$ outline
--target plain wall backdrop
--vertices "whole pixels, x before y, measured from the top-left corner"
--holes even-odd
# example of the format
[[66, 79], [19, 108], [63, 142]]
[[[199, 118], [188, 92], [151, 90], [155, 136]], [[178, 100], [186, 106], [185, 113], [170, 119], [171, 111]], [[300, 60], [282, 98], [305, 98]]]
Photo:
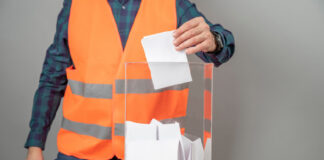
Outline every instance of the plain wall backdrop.
[[[215, 69], [214, 82], [214, 143], [213, 148], [214, 160], [324, 160], [324, 65], [324, 0], [194, 0], [200, 10], [214, 23], [220, 23], [226, 28], [233, 32], [236, 40], [236, 52], [233, 58], [227, 63]], [[33, 0], [29, 1], [15, 0], [0, 0], [0, 122], [0, 159], [11, 160], [25, 159], [26, 151], [23, 147], [29, 130], [28, 125], [31, 114], [33, 96], [38, 84], [39, 77], [46, 50], [53, 40], [57, 16], [64, 0]], [[56, 144], [56, 136], [62, 116], [59, 110], [47, 140], [45, 155], [46, 160], [55, 158], [57, 153]], [[190, 56], [191, 61], [200, 61], [197, 57]]]

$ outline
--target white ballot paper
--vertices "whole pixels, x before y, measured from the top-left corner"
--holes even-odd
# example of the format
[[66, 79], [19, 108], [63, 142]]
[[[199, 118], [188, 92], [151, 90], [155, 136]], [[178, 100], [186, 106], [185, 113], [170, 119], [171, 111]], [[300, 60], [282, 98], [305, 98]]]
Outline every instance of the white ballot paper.
[[203, 160], [204, 158], [204, 151], [201, 139], [200, 138], [196, 139], [196, 140], [192, 142], [192, 160]]
[[178, 151], [179, 141], [175, 139], [168, 139], [170, 140], [158, 141], [147, 141], [149, 140], [143, 141], [135, 141], [127, 143], [125, 153], [125, 160], [178, 160]]
[[204, 160], [204, 150], [203, 145], [201, 140], [202, 139], [194, 136], [191, 136], [189, 135], [190, 138], [186, 137], [187, 135], [186, 136], [182, 136], [182, 143], [185, 155], [185, 159], [188, 160]]
[[157, 124], [158, 130], [157, 134], [159, 142], [160, 141], [162, 141], [172, 139], [177, 139], [175, 140], [179, 141], [178, 154], [178, 160], [185, 160], [185, 156], [182, 139], [181, 137], [182, 137], [180, 129], [180, 127], [179, 123], [163, 124], [160, 122], [154, 119], [151, 122], [151, 124]]
[[183, 141], [182, 145], [184, 152], [185, 156], [184, 154], [184, 159], [187, 160], [192, 160], [192, 141], [186, 137], [184, 136], [182, 136], [182, 143]]
[[[180, 127], [179, 123], [163, 124], [157, 120], [153, 119], [150, 124], [142, 124], [126, 121], [125, 124], [126, 127], [125, 132], [125, 160], [185, 160], [204, 160], [204, 155], [204, 151], [201, 139], [197, 137], [190, 139], [182, 135], [181, 134]], [[207, 156], [205, 160], [210, 160], [211, 156]], [[210, 138], [206, 145], [211, 145]], [[210, 147], [209, 149], [205, 154], [210, 154]]]
[[178, 123], [170, 124], [165, 125], [160, 122], [156, 120], [152, 120], [151, 124], [141, 124], [133, 122], [127, 121], [125, 122], [126, 126], [125, 133], [125, 160], [153, 160], [151, 159], [158, 160], [179, 160], [179, 150], [181, 147], [179, 138], [181, 134], [180, 131], [180, 127]]
[[210, 145], [212, 145], [210, 137], [209, 139], [208, 137], [205, 145], [204, 160], [213, 160], [211, 159], [212, 153], [211, 148], [212, 146]]
[[145, 54], [147, 62], [148, 62], [151, 73], [154, 89], [159, 89], [171, 86], [188, 82], [192, 81], [190, 70], [186, 53], [183, 51], [176, 51], [173, 42], [174, 39], [172, 35], [174, 31], [167, 31], [169, 32], [164, 32], [157, 34], [144, 37], [141, 41]]
[[135, 141], [150, 140], [155, 140], [157, 139], [156, 135], [157, 129], [156, 125], [150, 124], [145, 124], [137, 123], [129, 121], [126, 121], [125, 123], [126, 127], [125, 130], [126, 140], [125, 142]]

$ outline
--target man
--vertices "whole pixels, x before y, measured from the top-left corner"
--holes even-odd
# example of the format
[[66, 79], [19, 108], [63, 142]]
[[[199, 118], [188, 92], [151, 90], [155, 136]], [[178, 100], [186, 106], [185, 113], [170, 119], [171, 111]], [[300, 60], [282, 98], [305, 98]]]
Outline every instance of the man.
[[[114, 76], [121, 75], [118, 71], [124, 62], [131, 61], [145, 61], [143, 50], [139, 41], [144, 36], [174, 29], [174, 44], [177, 50], [185, 50], [187, 54], [195, 54], [206, 62], [213, 62], [216, 67], [229, 60], [234, 52], [234, 40], [231, 33], [218, 24], [214, 25], [207, 21], [201, 13], [196, 9], [195, 5], [187, 0], [68, 0], [64, 0], [64, 5], [58, 17], [54, 41], [48, 48], [39, 82], [39, 86], [35, 94], [32, 115], [29, 125], [31, 129], [24, 147], [28, 149], [27, 160], [43, 160], [42, 152], [44, 148], [47, 135], [61, 100], [64, 94], [63, 111], [64, 120], [58, 136], [58, 160], [99, 159], [115, 159], [122, 157], [122, 149], [120, 141], [120, 135], [116, 135], [116, 129], [112, 130], [115, 134], [98, 138], [98, 133], [83, 133], [90, 127], [109, 129], [116, 127], [115, 121], [121, 118], [114, 116], [122, 113], [118, 109], [114, 111], [114, 107], [118, 106], [118, 94], [112, 93], [112, 97], [92, 97], [83, 92], [76, 96], [72, 86], [88, 85], [101, 83], [109, 89], [116, 87]], [[101, 125], [101, 121], [93, 120], [104, 114], [97, 108], [95, 113], [89, 113], [89, 107], [98, 107], [105, 102], [107, 111], [101, 120], [106, 122]], [[79, 133], [81, 127], [86, 127]], [[92, 114], [92, 117], [86, 117]]]

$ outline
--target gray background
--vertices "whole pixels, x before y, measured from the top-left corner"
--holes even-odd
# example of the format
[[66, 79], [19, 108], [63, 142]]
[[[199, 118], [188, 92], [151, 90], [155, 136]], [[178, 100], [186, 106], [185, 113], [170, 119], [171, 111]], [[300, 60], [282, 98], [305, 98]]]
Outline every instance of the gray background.
[[[324, 160], [324, 90], [324, 63], [324, 52], [322, 48], [324, 44], [324, 0], [195, 0], [198, 6], [211, 21], [222, 24], [234, 33], [235, 37], [237, 50], [234, 56], [227, 64], [215, 69], [214, 84], [215, 97], [214, 122], [215, 139], [214, 150], [215, 160], [272, 160], [276, 159], [289, 160]], [[1, 108], [0, 117], [1, 132], [0, 137], [0, 159], [13, 160], [24, 159], [26, 151], [22, 148], [27, 135], [33, 96], [37, 85], [46, 49], [53, 40], [57, 15], [62, 6], [62, 0], [34, 0], [30, 1], [14, 0], [0, 0], [0, 7], [0, 63], [0, 104]], [[45, 155], [45, 159], [53, 159], [56, 155], [56, 135], [61, 117], [61, 109], [58, 114], [48, 138]], [[189, 57], [194, 61], [200, 61], [194, 57]]]

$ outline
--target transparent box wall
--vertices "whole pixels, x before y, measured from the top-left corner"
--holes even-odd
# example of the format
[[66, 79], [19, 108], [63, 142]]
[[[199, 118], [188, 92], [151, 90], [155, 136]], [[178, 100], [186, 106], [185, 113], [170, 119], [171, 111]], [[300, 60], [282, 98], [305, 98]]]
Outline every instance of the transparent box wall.
[[[149, 65], [167, 66], [168, 68], [172, 68], [172, 66], [188, 65], [188, 63], [176, 62], [155, 62], [147, 63], [143, 62], [135, 63], [125, 63], [125, 121], [129, 121], [144, 124], [149, 124], [153, 118], [165, 124], [178, 122], [180, 126], [182, 135], [193, 141], [200, 139], [205, 151], [204, 160], [211, 160], [212, 158], [211, 146], [212, 142], [212, 102], [213, 90], [212, 86], [213, 78], [213, 63], [189, 63], [189, 66], [192, 78], [192, 81], [156, 90], [154, 89], [152, 79], [150, 73]], [[125, 134], [126, 140], [128, 135]], [[126, 126], [125, 131], [128, 130]]]

